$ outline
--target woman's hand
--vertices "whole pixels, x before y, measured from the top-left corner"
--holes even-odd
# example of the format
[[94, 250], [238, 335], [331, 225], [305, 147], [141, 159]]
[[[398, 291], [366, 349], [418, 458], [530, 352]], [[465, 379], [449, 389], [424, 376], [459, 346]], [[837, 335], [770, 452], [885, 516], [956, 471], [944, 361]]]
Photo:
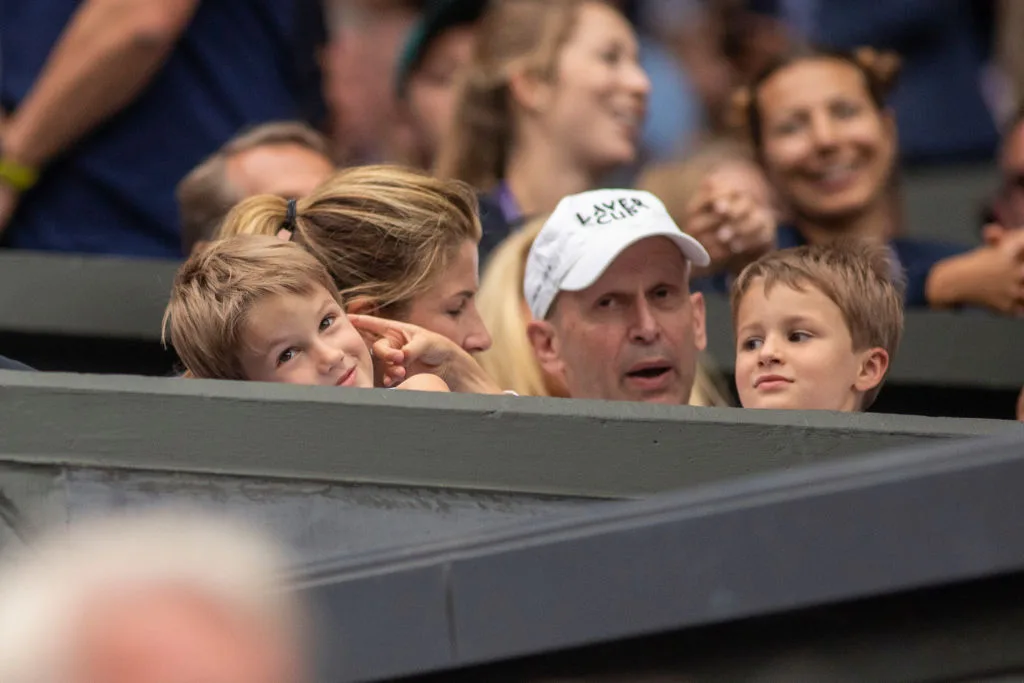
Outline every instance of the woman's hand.
[[712, 263], [709, 269], [711, 273], [725, 270], [736, 274], [746, 265], [774, 248], [776, 244], [776, 220], [772, 208], [728, 182], [726, 178], [713, 172], [705, 180], [691, 201], [688, 210], [685, 231], [701, 242], [711, 257]]
[[1003, 314], [1024, 316], [1024, 229], [1002, 238], [998, 244], [979, 247], [965, 254], [947, 259], [936, 264], [928, 278], [926, 289], [928, 301], [934, 306], [947, 306], [966, 304], [982, 306]]
[[380, 363], [383, 370], [385, 386], [393, 386], [415, 375], [425, 373], [436, 375], [445, 381], [452, 391], [464, 393], [480, 393], [501, 394], [501, 390], [466, 351], [446, 337], [411, 324], [370, 316], [350, 314], [349, 318], [353, 325], [366, 338], [375, 359]]

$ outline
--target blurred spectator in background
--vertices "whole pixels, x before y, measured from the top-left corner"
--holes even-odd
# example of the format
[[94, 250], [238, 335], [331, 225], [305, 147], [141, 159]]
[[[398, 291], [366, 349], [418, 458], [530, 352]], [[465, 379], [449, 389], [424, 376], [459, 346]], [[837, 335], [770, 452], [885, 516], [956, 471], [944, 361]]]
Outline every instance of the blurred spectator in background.
[[0, 5], [0, 45], [3, 68], [0, 105], [7, 114], [0, 126], [0, 223], [8, 245], [21, 248], [176, 257], [181, 253], [180, 225], [173, 187], [193, 166], [243, 128], [263, 121], [301, 118], [315, 109], [320, 85], [316, 73], [317, 27], [322, 28], [319, 3], [309, 0], [141, 0], [129, 4], [112, 0], [54, 0]]
[[887, 0], [876, 2], [857, 0], [753, 0], [764, 9], [770, 8], [791, 27], [794, 33], [813, 44], [848, 50], [864, 45], [895, 51], [903, 60], [903, 70], [900, 86], [892, 93], [891, 102], [899, 123], [899, 145], [902, 162], [910, 164], [989, 160], [996, 146], [998, 138], [994, 114], [988, 108], [983, 92], [984, 68], [991, 55], [993, 27], [986, 3], [975, 0]]
[[1024, 4], [1018, 0], [989, 0], [995, 2], [996, 43], [993, 58], [995, 69], [990, 87], [995, 91], [990, 94], [999, 122], [1005, 124], [1015, 115], [1020, 105], [1024, 100], [1024, 41], [1020, 40], [1024, 32]]
[[723, 278], [718, 289], [725, 291], [725, 278], [736, 275], [748, 264], [775, 247], [776, 229], [779, 213], [772, 189], [757, 164], [749, 147], [731, 140], [719, 139], [702, 146], [685, 161], [653, 165], [647, 168], [638, 180], [637, 187], [661, 198], [675, 223], [686, 226], [689, 233], [699, 240], [712, 257], [709, 268], [694, 268], [695, 285], [702, 285], [701, 279], [711, 276]]
[[[648, 106], [642, 132], [642, 159], [647, 160], [663, 160], [673, 158], [687, 151], [695, 144], [705, 128], [706, 118], [700, 90], [686, 67], [691, 63], [681, 61], [667, 46], [659, 33], [651, 30], [651, 23], [657, 24], [663, 21], [687, 25], [699, 23], [705, 12], [697, 0], [682, 3], [657, 16], [645, 17], [642, 8], [643, 4], [630, 0], [612, 0], [613, 4], [636, 25], [640, 64], [651, 82]], [[653, 22], [644, 22], [648, 17]]]
[[213, 517], [178, 511], [135, 511], [107, 519], [66, 526], [14, 557], [8, 548], [0, 580], [0, 679], [7, 683], [38, 683], [45, 681], [104, 683], [300, 683], [305, 680], [305, 616], [295, 597], [284, 592], [285, 558], [262, 537], [244, 526]]
[[190, 172], [177, 186], [177, 196], [182, 224], [182, 253], [187, 256], [213, 239], [222, 221], [233, 206], [246, 197], [261, 194], [271, 194], [290, 199], [307, 195], [333, 172], [334, 166], [329, 156], [327, 140], [309, 126], [298, 122], [278, 122], [261, 125], [234, 138]]
[[[410, 169], [387, 166], [366, 166], [342, 170], [298, 202], [290, 239], [311, 252], [326, 266], [341, 293], [348, 312], [391, 319], [421, 327], [452, 340], [470, 354], [488, 349], [492, 340], [477, 311], [475, 299], [479, 284], [477, 251], [481, 231], [474, 192], [463, 183], [435, 178]], [[261, 196], [243, 201], [226, 219], [218, 236], [227, 237], [241, 234], [278, 235], [284, 223], [284, 203], [277, 197]]]
[[416, 144], [411, 130], [402, 119], [395, 94], [397, 69], [403, 45], [419, 14], [423, 0], [326, 0], [326, 12], [330, 41], [324, 56], [324, 88], [330, 112], [330, 129], [336, 158], [344, 165], [416, 161]]
[[542, 214], [531, 219], [507, 238], [493, 251], [483, 275], [477, 299], [481, 317], [494, 339], [492, 347], [478, 356], [479, 363], [499, 385], [515, 391], [522, 396], [551, 396], [564, 398], [569, 396], [564, 377], [546, 372], [537, 360], [527, 334], [527, 326], [532, 317], [523, 294], [523, 285], [527, 256], [535, 238], [546, 221], [549, 214]]
[[744, 122], [757, 156], [793, 224], [777, 228], [778, 248], [827, 242], [846, 236], [888, 243], [908, 280], [906, 305], [942, 307], [970, 304], [1009, 314], [1024, 311], [1024, 286], [1021, 269], [1024, 262], [1024, 237], [1005, 240], [1000, 246], [983, 246], [974, 250], [917, 239], [891, 237], [899, 219], [891, 183], [896, 167], [896, 124], [892, 112], [884, 107], [885, 97], [895, 80], [899, 63], [896, 56], [864, 48], [852, 54], [808, 50], [799, 50], [774, 64], [736, 98], [737, 120]]
[[998, 160], [1001, 178], [1000, 186], [989, 206], [984, 221], [983, 234], [986, 244], [998, 244], [1010, 232], [1024, 227], [1024, 105], [1009, 124], [1001, 146]]
[[[758, 9], [756, 1], [740, 0], [632, 0], [642, 36], [647, 35], [658, 40], [681, 64], [689, 87], [699, 98], [705, 125], [717, 133], [725, 130], [724, 118], [730, 94], [735, 87], [748, 81], [788, 47], [790, 38], [782, 22]], [[643, 61], [645, 68], [650, 69], [653, 86], [652, 98], [658, 98], [663, 87], [647, 62]], [[651, 117], [667, 117], [671, 112], [659, 113], [653, 99]], [[650, 41], [641, 37], [642, 46]]]
[[637, 161], [650, 84], [639, 62], [637, 39], [626, 19], [607, 3], [590, 0], [500, 0], [481, 19], [473, 60], [465, 74], [452, 131], [439, 153], [437, 168], [439, 175], [463, 180], [485, 194], [481, 200], [481, 218], [485, 229], [480, 251], [483, 257], [524, 219], [552, 209], [563, 197], [598, 186], [603, 175]]
[[415, 145], [411, 164], [421, 168], [432, 168], [438, 150], [453, 122], [458, 79], [471, 60], [476, 34], [476, 24], [487, 4], [487, 0], [428, 0], [425, 11], [419, 21], [410, 31], [399, 61], [397, 73], [397, 95], [402, 113], [407, 119], [412, 130]]

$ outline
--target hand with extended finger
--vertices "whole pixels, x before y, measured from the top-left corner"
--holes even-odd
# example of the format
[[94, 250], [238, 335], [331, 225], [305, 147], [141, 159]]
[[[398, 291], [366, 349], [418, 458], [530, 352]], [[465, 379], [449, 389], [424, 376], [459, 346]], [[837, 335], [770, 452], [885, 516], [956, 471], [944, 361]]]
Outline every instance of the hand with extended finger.
[[441, 335], [407, 323], [370, 316], [349, 314], [349, 318], [354, 326], [367, 338], [374, 356], [383, 371], [385, 386], [394, 386], [416, 375], [427, 373], [438, 376], [447, 383], [452, 391], [467, 393], [502, 393], [499, 389], [470, 355], [451, 340]]

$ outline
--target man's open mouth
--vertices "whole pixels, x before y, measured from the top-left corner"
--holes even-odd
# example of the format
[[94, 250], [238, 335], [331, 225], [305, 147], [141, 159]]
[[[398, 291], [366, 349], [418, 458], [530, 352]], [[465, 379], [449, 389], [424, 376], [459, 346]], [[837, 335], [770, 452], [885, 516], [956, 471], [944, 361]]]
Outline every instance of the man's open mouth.
[[626, 376], [648, 379], [652, 379], [660, 377], [672, 370], [671, 366], [667, 365], [656, 365], [642, 368], [628, 372]]

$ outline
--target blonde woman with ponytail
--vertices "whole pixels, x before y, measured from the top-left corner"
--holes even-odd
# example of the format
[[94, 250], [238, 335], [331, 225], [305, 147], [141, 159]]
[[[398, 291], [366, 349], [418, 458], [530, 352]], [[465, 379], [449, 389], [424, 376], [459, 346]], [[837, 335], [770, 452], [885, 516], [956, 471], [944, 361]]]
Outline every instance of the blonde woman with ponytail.
[[[549, 374], [543, 370], [538, 362], [526, 332], [531, 315], [523, 295], [523, 281], [527, 256], [534, 240], [548, 217], [546, 213], [530, 220], [506, 239], [493, 253], [483, 275], [478, 299], [480, 311], [485, 323], [494, 336], [494, 343], [490, 349], [478, 356], [479, 363], [496, 384], [524, 396], [568, 397], [568, 390], [562, 377]], [[698, 362], [689, 405], [702, 406], [729, 406], [728, 392], [723, 388], [714, 371], [710, 370], [704, 358]]]
[[481, 316], [495, 338], [491, 348], [478, 356], [479, 363], [498, 384], [525, 396], [542, 396], [569, 397], [563, 379], [548, 374], [540, 367], [526, 333], [530, 312], [523, 296], [523, 282], [526, 258], [535, 237], [542, 227], [548, 215], [544, 214], [532, 219], [502, 242], [492, 254], [483, 275], [478, 300]]
[[525, 218], [552, 210], [562, 197], [595, 188], [607, 173], [635, 161], [650, 88], [649, 80], [639, 63], [637, 37], [628, 22], [611, 4], [598, 0], [495, 0], [480, 22], [473, 60], [464, 73], [453, 125], [438, 154], [437, 175], [463, 180], [484, 194], [480, 202], [485, 234], [480, 250], [485, 255]]
[[349, 312], [408, 323], [445, 336], [470, 353], [479, 353], [491, 346], [491, 338], [476, 308], [475, 298], [479, 284], [477, 247], [481, 234], [475, 193], [462, 182], [434, 178], [416, 171], [390, 166], [366, 166], [343, 170], [327, 180], [311, 194], [294, 202], [294, 215], [289, 215], [289, 201], [268, 194], [250, 198], [237, 205], [223, 222], [219, 237], [249, 234], [279, 236], [299, 244], [326, 266]]

